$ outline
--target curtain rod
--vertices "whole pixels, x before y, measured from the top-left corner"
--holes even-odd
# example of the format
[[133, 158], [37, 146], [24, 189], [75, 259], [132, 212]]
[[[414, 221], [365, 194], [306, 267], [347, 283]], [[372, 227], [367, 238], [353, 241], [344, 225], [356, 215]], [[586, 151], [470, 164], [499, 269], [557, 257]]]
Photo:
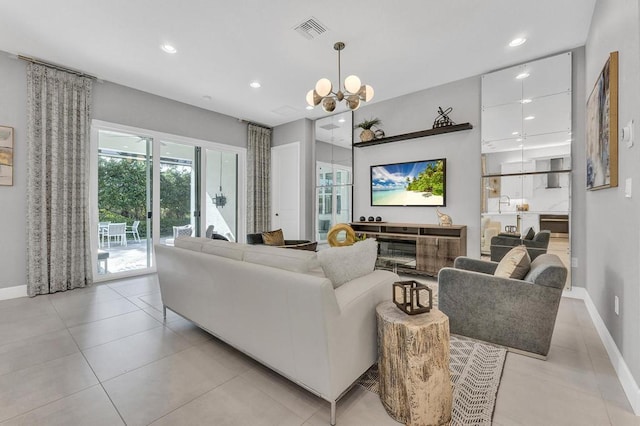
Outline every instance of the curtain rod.
[[247, 123], [248, 125], [252, 125], [263, 128], [267, 129], [272, 130], [272, 127], [262, 124], [246, 120], [242, 119], [237, 119], [241, 122]]
[[82, 77], [86, 77], [97, 81], [97, 77], [86, 73], [65, 67], [47, 62], [43, 61], [33, 58], [21, 55], [18, 55], [18, 59], [36, 64], [45, 66], [70, 73]]

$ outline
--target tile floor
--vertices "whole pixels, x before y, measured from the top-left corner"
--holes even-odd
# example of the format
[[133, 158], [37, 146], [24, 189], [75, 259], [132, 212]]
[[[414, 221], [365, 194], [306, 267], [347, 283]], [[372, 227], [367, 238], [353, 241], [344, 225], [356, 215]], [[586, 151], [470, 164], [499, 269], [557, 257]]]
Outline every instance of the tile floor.
[[[177, 315], [169, 312], [167, 325], [162, 324], [161, 301], [155, 275], [116, 281], [54, 295], [0, 301], [0, 425], [175, 425], [179, 424], [236, 425], [328, 425], [329, 404], [308, 393], [207, 334]], [[496, 404], [494, 425], [640, 425], [639, 418], [634, 416], [583, 303], [579, 300], [563, 299], [549, 357], [546, 362], [513, 354], [508, 355]], [[376, 395], [355, 387], [338, 404], [338, 425], [397, 425], [385, 412]]]

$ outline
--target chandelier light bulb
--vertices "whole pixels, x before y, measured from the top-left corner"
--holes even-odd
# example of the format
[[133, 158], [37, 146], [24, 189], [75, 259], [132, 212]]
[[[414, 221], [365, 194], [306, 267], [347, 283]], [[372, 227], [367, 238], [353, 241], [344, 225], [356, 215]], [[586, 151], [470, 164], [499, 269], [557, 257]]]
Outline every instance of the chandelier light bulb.
[[358, 92], [358, 95], [366, 102], [368, 102], [373, 99], [374, 96], [374, 92], [373, 88], [369, 85], [363, 85]]
[[347, 91], [354, 94], [358, 92], [359, 91], [362, 84], [360, 78], [355, 75], [350, 75], [345, 79], [344, 84], [344, 86]]
[[360, 99], [358, 95], [351, 95], [346, 98], [346, 102], [347, 106], [350, 110], [356, 110], [359, 108], [360, 104]]
[[318, 105], [321, 101], [322, 99], [314, 89], [312, 89], [307, 93], [306, 100], [309, 106], [313, 107]]
[[326, 78], [322, 78], [316, 83], [315, 90], [320, 97], [324, 97], [328, 95], [332, 92], [332, 84], [330, 80]]

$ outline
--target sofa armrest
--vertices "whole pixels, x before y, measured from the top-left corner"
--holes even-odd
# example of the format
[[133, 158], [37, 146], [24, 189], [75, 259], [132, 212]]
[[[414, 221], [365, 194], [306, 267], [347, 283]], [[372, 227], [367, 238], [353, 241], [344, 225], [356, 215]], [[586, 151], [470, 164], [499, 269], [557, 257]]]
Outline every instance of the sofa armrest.
[[494, 274], [498, 264], [497, 262], [490, 262], [463, 256], [459, 256], [454, 261], [454, 268], [458, 269], [478, 272], [486, 274], [492, 275]]

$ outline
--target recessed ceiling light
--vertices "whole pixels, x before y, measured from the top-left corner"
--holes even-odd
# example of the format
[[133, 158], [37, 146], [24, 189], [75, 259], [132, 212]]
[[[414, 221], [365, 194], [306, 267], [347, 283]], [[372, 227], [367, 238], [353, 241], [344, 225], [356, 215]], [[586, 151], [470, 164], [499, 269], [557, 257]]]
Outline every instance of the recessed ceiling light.
[[312, 110], [315, 108], [312, 106], [307, 105], [306, 108], [308, 110]]
[[173, 45], [166, 43], [162, 45], [161, 44], [161, 49], [167, 53], [174, 54], [178, 51], [177, 50]]
[[527, 104], [532, 102], [532, 100], [530, 99], [524, 99], [520, 102], [523, 104]]
[[340, 123], [344, 123], [346, 120], [343, 118], [341, 118], [337, 121]]
[[249, 87], [256, 88], [260, 88], [261, 86], [261, 85], [258, 81], [254, 81], [249, 84], [251, 86]]
[[518, 74], [516, 77], [516, 79], [522, 79], [526, 78], [530, 76], [530, 74], [526, 72], [525, 72]]
[[521, 138], [516, 139], [517, 142], [520, 142], [524, 139]]
[[123, 145], [123, 148], [129, 148], [129, 146], [125, 145]]
[[510, 47], [515, 47], [519, 46], [523, 44], [527, 41], [527, 39], [523, 37], [520, 37], [513, 39], [509, 44]]
[[519, 147], [521, 148], [525, 145], [522, 144], [520, 144]]
[[212, 99], [212, 97], [208, 95], [203, 95], [203, 99], [207, 101], [211, 101]]
[[523, 119], [525, 120], [531, 120], [535, 119], [535, 116], [528, 116]]
[[518, 131], [514, 131], [513, 133], [512, 131], [512, 135], [517, 135], [520, 133]]

